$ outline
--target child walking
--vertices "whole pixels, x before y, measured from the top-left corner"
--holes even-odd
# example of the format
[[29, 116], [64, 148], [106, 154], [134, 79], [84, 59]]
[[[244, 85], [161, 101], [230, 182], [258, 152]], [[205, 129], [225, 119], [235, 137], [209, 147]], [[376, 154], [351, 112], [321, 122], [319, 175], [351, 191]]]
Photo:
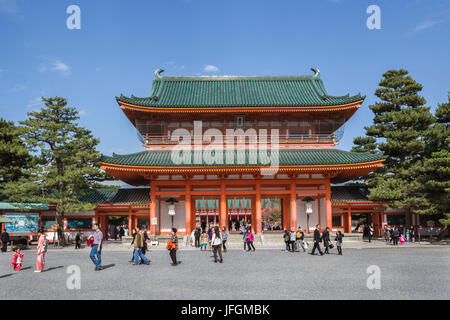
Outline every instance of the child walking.
[[342, 243], [344, 235], [340, 232], [342, 231], [338, 231], [335, 238], [337, 250], [338, 250], [338, 255], [342, 255]]
[[206, 251], [207, 249], [207, 247], [209, 240], [208, 234], [204, 231], [203, 232], [201, 235], [201, 246], [200, 250], [202, 251]]
[[21, 251], [20, 247], [16, 247], [15, 250], [15, 252], [12, 259], [11, 265], [14, 269], [16, 271], [20, 271], [22, 268], [23, 258], [24, 254], [21, 253]]

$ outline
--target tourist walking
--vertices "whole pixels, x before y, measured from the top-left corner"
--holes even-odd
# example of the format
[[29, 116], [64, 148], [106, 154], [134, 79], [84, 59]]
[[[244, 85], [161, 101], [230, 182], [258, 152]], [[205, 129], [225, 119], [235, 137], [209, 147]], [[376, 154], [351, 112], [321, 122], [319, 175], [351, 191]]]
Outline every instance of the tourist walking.
[[396, 228], [398, 227], [394, 227], [393, 231], [392, 232], [392, 238], [393, 244], [394, 246], [398, 245], [398, 242], [400, 234], [398, 229]]
[[224, 262], [223, 261], [222, 250], [221, 251], [222, 245], [222, 236], [219, 230], [219, 227], [215, 226], [214, 231], [212, 237], [212, 241], [211, 241], [214, 252], [214, 262], [217, 263], [217, 255], [219, 255], [220, 259], [220, 263]]
[[297, 251], [300, 251], [300, 246], [303, 250], [304, 253], [306, 250], [304, 244], [304, 234], [301, 228], [302, 227], [298, 227], [298, 229], [296, 233], [296, 243]]
[[7, 233], [5, 229], [5, 231], [3, 231], [0, 238], [2, 243], [1, 252], [7, 252], [7, 249], [9, 240], [9, 236], [8, 231]]
[[254, 252], [255, 250], [255, 248], [253, 244], [254, 240], [254, 235], [250, 227], [249, 226], [247, 233], [247, 243], [248, 251], [251, 251], [253, 249]]
[[75, 249], [81, 249], [81, 233], [79, 232], [78, 231], [75, 237]]
[[290, 235], [289, 233], [286, 229], [284, 230], [283, 239], [285, 243], [285, 252], [288, 252], [290, 249], [289, 242], [290, 244]]
[[225, 227], [223, 227], [222, 230], [222, 240], [223, 252], [227, 252], [226, 244], [228, 236], [228, 234]]
[[245, 228], [242, 230], [243, 234], [243, 239], [244, 245], [243, 249], [244, 253], [246, 251], [248, 239], [247, 238], [247, 228]]
[[322, 238], [324, 245], [324, 252], [325, 254], [329, 254], [330, 238], [329, 231], [329, 227], [326, 227], [323, 233], [322, 234]]
[[95, 231], [93, 237], [93, 243], [92, 248], [90, 253], [90, 257], [93, 262], [95, 266], [95, 271], [99, 271], [102, 270], [101, 263], [101, 254], [103, 239], [103, 234], [100, 229], [98, 224], [94, 224], [94, 229]]
[[35, 272], [41, 272], [44, 270], [45, 260], [45, 253], [47, 252], [47, 248], [48, 246], [46, 237], [42, 229], [41, 228], [38, 232], [39, 237], [38, 242], [37, 249], [37, 253], [36, 268]]
[[177, 266], [178, 264], [176, 256], [176, 252], [178, 248], [178, 243], [177, 230], [176, 228], [172, 228], [172, 232], [170, 240], [171, 240], [172, 245], [170, 249], [169, 250], [169, 254], [172, 260], [172, 266]]
[[374, 225], [369, 225], [368, 228], [368, 235], [369, 243], [370, 243], [373, 236], [374, 231], [373, 226]]
[[135, 250], [136, 250], [134, 246], [134, 242], [136, 237], [136, 231], [134, 228], [132, 231], [131, 229], [132, 238], [132, 242], [130, 243], [130, 247], [133, 246], [133, 251], [132, 256], [129, 262], [134, 262]]
[[338, 255], [342, 255], [342, 244], [344, 235], [341, 231], [337, 231], [336, 238], [335, 236], [336, 245], [338, 253]]
[[199, 227], [198, 229], [197, 227], [194, 234], [195, 242], [195, 247], [198, 248], [200, 247], [200, 237], [201, 235]]
[[416, 236], [416, 232], [414, 227], [411, 227], [410, 234], [410, 238], [412, 243], [416, 242], [415, 241]]
[[135, 265], [135, 266], [140, 264], [140, 260], [141, 258], [142, 262], [148, 265], [150, 264], [150, 260], [148, 259], [147, 258], [143, 252], [144, 244], [145, 241], [143, 232], [140, 230], [139, 226], [137, 226], [135, 236], [136, 234], [134, 241], [134, 261], [133, 265]]
[[200, 250], [202, 251], [206, 251], [207, 249], [208, 241], [209, 239], [207, 234], [203, 229], [203, 233], [201, 235], [201, 246]]
[[291, 252], [295, 252], [296, 250], [296, 233], [294, 227], [292, 227], [289, 235], [290, 239], [289, 240], [290, 250]]
[[317, 223], [316, 228], [314, 231], [314, 244], [313, 248], [311, 252], [311, 255], [314, 255], [315, 253], [316, 248], [317, 248], [321, 256], [324, 254], [321, 250], [320, 246], [321, 238], [319, 228], [320, 230], [320, 225], [318, 224]]
[[124, 226], [120, 226], [119, 233], [120, 240], [122, 241], [122, 237], [125, 235], [125, 231], [123, 227]]

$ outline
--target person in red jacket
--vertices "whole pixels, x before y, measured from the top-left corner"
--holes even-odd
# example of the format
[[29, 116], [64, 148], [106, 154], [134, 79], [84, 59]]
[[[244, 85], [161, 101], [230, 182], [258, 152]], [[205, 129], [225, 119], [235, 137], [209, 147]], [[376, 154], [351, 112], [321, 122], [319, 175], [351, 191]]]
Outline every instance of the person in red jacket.
[[11, 264], [15, 271], [20, 271], [22, 268], [23, 258], [24, 254], [22, 254], [20, 249], [18, 246], [15, 250]]

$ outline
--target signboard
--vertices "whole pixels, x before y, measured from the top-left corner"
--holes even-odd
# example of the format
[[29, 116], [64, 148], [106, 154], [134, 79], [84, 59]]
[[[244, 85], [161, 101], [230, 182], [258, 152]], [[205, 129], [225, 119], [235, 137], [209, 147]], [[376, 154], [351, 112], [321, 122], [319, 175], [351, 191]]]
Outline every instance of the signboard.
[[157, 225], [157, 219], [158, 218], [155, 217], [151, 218], [151, 225]]
[[39, 217], [39, 213], [11, 213], [5, 212], [5, 216], [13, 221], [11, 222], [13, 223], [5, 224], [5, 228], [6, 232], [11, 233], [36, 233], [39, 229], [39, 225], [40, 221]]

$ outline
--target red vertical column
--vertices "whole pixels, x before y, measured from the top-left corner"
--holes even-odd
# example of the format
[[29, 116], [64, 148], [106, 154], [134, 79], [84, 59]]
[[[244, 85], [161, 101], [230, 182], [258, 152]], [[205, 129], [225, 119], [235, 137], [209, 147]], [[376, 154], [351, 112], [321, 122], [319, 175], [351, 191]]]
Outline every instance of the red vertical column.
[[332, 228], [332, 211], [331, 198], [331, 194], [330, 181], [328, 181], [326, 185], [326, 226], [330, 228], [330, 231]]
[[[151, 182], [150, 195], [150, 202], [151, 200], [150, 207], [150, 233], [151, 235], [155, 235], [156, 233], [156, 225], [154, 225], [152, 219], [153, 221], [156, 217], [156, 180], [155, 182], [153, 178]], [[160, 223], [160, 222], [161, 221], [157, 222]]]
[[185, 193], [185, 224], [186, 234], [190, 236], [191, 230], [191, 216], [192, 212], [191, 207], [191, 183], [189, 179], [188, 178], [186, 182]]
[[352, 231], [352, 222], [351, 213], [351, 209], [350, 205], [348, 205], [347, 210], [347, 227], [345, 232], [351, 233]]
[[225, 182], [224, 177], [219, 177], [221, 178], [220, 183], [220, 190], [219, 211], [219, 226], [221, 230], [224, 226], [228, 231], [227, 215], [227, 211], [226, 190], [226, 186]]
[[297, 229], [297, 213], [296, 184], [295, 180], [294, 178], [291, 182], [290, 195], [290, 222], [291, 220], [290, 227], [296, 229]]
[[261, 182], [258, 178], [256, 181], [256, 188], [255, 207], [255, 224], [256, 222], [255, 229], [257, 234], [263, 233], [262, 232], [262, 217], [261, 198]]

